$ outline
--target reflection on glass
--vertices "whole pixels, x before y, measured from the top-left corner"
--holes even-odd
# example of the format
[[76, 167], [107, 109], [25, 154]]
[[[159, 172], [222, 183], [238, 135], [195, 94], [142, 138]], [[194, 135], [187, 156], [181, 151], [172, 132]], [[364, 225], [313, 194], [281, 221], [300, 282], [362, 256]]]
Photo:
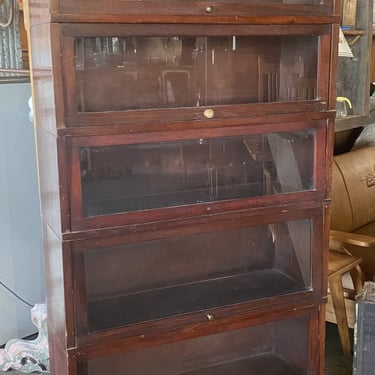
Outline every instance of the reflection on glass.
[[317, 99], [317, 65], [319, 36], [216, 36], [207, 37], [203, 36], [191, 37], [182, 36], [168, 37], [130, 37], [91, 37], [75, 39], [75, 64], [77, 79], [77, 107], [80, 112], [118, 111], [136, 109], [179, 107], [191, 107], [211, 105], [240, 104], [281, 101], [312, 100]]
[[112, 375], [124, 375], [124, 368], [128, 374], [147, 375], [151, 373], [157, 375], [240, 375], [268, 375], [272, 374], [303, 375], [311, 374], [311, 355], [309, 357], [310, 315], [290, 319], [275, 321], [235, 330], [226, 331], [209, 335], [146, 348], [136, 351], [130, 351], [88, 360], [79, 371], [91, 375], [101, 375], [106, 372]]
[[87, 147], [81, 149], [81, 174], [83, 198], [83, 212], [86, 217], [194, 204], [308, 190], [314, 188], [313, 174], [314, 144], [314, 130], [220, 138], [195, 139], [182, 141], [100, 147]]
[[[88, 360], [81, 368], [89, 375], [100, 375], [109, 371], [113, 375], [123, 375], [125, 368], [128, 374], [147, 375], [151, 373], [158, 375], [168, 374], [173, 375], [247, 375], [251, 374], [262, 375], [276, 374], [303, 375], [310, 374], [309, 339], [310, 316], [303, 316], [296, 318], [272, 322], [244, 328], [217, 333], [212, 335], [199, 337], [147, 348], [137, 351], [132, 351]], [[292, 341], [290, 338], [291, 332], [299, 332], [294, 335]], [[287, 340], [288, 345], [284, 345]]]
[[191, 234], [184, 236], [126, 244], [110, 247], [87, 250], [84, 253], [85, 291], [87, 310], [87, 331], [93, 332], [120, 326], [206, 309], [304, 291], [311, 289], [311, 223], [308, 219], [232, 229], [221, 229], [217, 231]]

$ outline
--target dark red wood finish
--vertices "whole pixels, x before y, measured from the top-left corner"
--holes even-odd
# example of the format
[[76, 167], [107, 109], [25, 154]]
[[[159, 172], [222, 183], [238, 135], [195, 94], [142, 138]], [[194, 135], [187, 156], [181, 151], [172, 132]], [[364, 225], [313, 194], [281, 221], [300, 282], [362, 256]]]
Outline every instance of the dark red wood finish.
[[[339, 13], [338, 2], [330, 0], [323, 3], [230, 2], [218, 1], [214, 3], [162, 1], [32, 0], [30, 6], [30, 31], [34, 96], [47, 287], [49, 343], [52, 375], [94, 375], [103, 368], [112, 368], [114, 375], [128, 371], [142, 375], [151, 371], [147, 366], [139, 367], [133, 357], [150, 361], [153, 372], [166, 373], [160, 365], [166, 349], [170, 354], [170, 374], [207, 375], [210, 367], [219, 374], [232, 362], [233, 375], [256, 372], [256, 366], [269, 366], [268, 375], [286, 367], [289, 374], [324, 374], [324, 310], [327, 288], [327, 261], [331, 159], [332, 152]], [[77, 107], [77, 88], [74, 45], [74, 37], [133, 36], [218, 36], [223, 35], [250, 35], [260, 37], [267, 35], [314, 35], [320, 38], [316, 72], [317, 97], [311, 100], [188, 107], [127, 111], [78, 112]], [[268, 134], [275, 132], [294, 132], [314, 128], [315, 135], [312, 154], [313, 188], [281, 195], [273, 185], [275, 194], [88, 217], [83, 214], [80, 149], [84, 147], [105, 147], [113, 145], [146, 144], [225, 136]], [[113, 258], [114, 275], [104, 289], [110, 293], [119, 272], [115, 262], [123, 261], [135, 249], [140, 249], [134, 259], [134, 285], [152, 285], [152, 280], [165, 277], [166, 272], [136, 273], [141, 267], [141, 252], [159, 255], [151, 243], [170, 243], [181, 237], [187, 243], [182, 253], [187, 261], [171, 265], [174, 276], [199, 274], [199, 250], [194, 249], [198, 256], [195, 270], [193, 266], [194, 256], [187, 253], [188, 240], [201, 233], [217, 233], [233, 245], [224, 233], [259, 226], [309, 219], [311, 225], [310, 242], [302, 261], [309, 259], [310, 265], [298, 291], [281, 293], [270, 287], [266, 298], [247, 297], [233, 303], [217, 303], [207, 308], [195, 308], [175, 314], [121, 324], [90, 332], [88, 321], [88, 286], [105, 277], [86, 274], [88, 261], [93, 261], [95, 272], [100, 268], [90, 256], [100, 249], [102, 257]], [[210, 263], [208, 250], [204, 258], [212, 268], [225, 268], [219, 256], [248, 256], [255, 252], [253, 261], [262, 270], [270, 271], [269, 263], [277, 258], [279, 269], [294, 280], [302, 280], [295, 263], [297, 245], [286, 248], [281, 254], [268, 250], [259, 238], [252, 246], [236, 249], [222, 244]], [[216, 115], [211, 120], [204, 116], [204, 109], [213, 109]], [[221, 343], [229, 338], [233, 344], [227, 353]], [[161, 263], [168, 264], [168, 253], [160, 251]], [[227, 263], [237, 267], [239, 262], [234, 259]], [[124, 254], [113, 250], [124, 247]], [[254, 361], [256, 353], [263, 362]], [[124, 285], [125, 276], [117, 284]]]
[[197, 1], [186, 4], [170, 0], [163, 3], [148, 0], [140, 1], [127, 1], [115, 0], [108, 2], [101, 0], [81, 0], [77, 1], [71, 0], [30, 0], [31, 17], [32, 23], [40, 23], [50, 20], [54, 22], [104, 22], [109, 23], [113, 22], [120, 23], [129, 22], [136, 23], [140, 22], [151, 23], [160, 22], [167, 23], [171, 22], [180, 23], [246, 23], [269, 24], [281, 23], [285, 24], [294, 23], [332, 23], [330, 16], [337, 16], [336, 23], [340, 14], [336, 0], [327, 0], [323, 2], [314, 1], [288, 2], [282, 3], [278, 2], [258, 1], [239, 2], [229, 1], [201, 2]]

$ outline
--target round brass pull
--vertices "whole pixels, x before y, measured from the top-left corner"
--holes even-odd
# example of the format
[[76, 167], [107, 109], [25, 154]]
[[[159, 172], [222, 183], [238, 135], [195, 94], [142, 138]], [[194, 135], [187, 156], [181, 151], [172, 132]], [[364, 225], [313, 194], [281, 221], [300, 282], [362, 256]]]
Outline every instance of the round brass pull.
[[203, 113], [206, 118], [211, 119], [213, 118], [215, 114], [213, 109], [205, 109]]
[[210, 314], [207, 314], [206, 316], [208, 321], [213, 321], [214, 320], [214, 316]]
[[214, 6], [206, 6], [204, 10], [205, 10], [205, 13], [209, 14], [213, 13], [214, 8], [212, 7]]

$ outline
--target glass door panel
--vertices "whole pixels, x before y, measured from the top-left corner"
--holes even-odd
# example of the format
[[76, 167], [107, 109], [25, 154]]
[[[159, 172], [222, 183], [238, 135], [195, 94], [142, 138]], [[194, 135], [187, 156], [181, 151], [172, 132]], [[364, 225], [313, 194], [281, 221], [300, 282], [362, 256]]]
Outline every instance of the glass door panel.
[[305, 375], [312, 374], [312, 359], [309, 355], [309, 339], [311, 320], [317, 316], [312, 314], [284, 320], [280, 320], [232, 331], [217, 333], [212, 335], [181, 341], [129, 352], [88, 360], [79, 367], [78, 374], [83, 375], [100, 375], [107, 373], [114, 375], [121, 375], [125, 373], [141, 375], [147, 375], [151, 373], [157, 375], [247, 375], [251, 374], [262, 375]]
[[83, 283], [78, 288], [85, 291], [81, 296], [84, 300], [76, 302], [81, 306], [85, 306], [86, 315], [83, 319], [83, 333], [92, 333], [118, 327], [219, 307], [237, 304], [306, 291], [312, 289], [311, 266], [312, 253], [311, 240], [311, 219], [303, 219], [236, 228], [229, 228], [192, 234], [125, 244], [109, 247], [99, 247], [75, 252], [75, 267], [83, 272], [75, 272], [76, 283]]
[[110, 146], [80, 147], [82, 206], [84, 217], [88, 217], [196, 204], [313, 190], [315, 188], [314, 175], [315, 145], [315, 129], [299, 131], [216, 138], [204, 138], [167, 142], [133, 144]]
[[229, 105], [275, 102], [319, 100], [317, 75], [320, 35], [276, 35], [184, 36], [118, 36], [114, 35], [106, 37], [74, 37], [74, 46], [76, 81], [76, 110], [83, 113], [113, 111], [124, 111], [152, 109]]

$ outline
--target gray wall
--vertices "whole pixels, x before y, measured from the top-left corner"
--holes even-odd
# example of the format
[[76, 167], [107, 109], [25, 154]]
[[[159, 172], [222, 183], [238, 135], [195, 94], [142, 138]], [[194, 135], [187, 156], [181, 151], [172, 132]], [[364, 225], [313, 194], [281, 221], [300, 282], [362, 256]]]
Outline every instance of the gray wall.
[[[0, 84], [0, 280], [32, 304], [44, 302], [44, 282], [39, 200], [36, 157], [33, 124], [29, 120], [28, 100], [31, 94], [30, 83], [13, 83], [11, 84]], [[12, 338], [27, 336], [37, 331], [36, 327], [30, 322], [30, 307], [21, 302], [7, 291], [0, 285], [0, 345]]]

